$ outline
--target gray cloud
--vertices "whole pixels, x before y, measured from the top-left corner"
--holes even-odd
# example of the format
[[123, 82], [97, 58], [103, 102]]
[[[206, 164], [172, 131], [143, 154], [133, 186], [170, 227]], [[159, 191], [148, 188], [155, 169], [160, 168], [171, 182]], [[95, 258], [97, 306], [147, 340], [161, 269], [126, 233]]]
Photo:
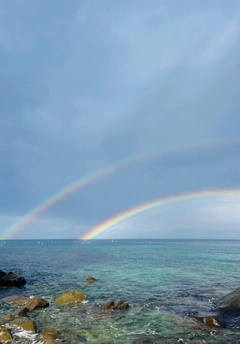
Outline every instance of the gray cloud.
[[[178, 146], [191, 146], [210, 140], [239, 139], [239, 110], [240, 77], [239, 73], [240, 45], [239, 4], [235, 1], [222, 1], [180, 2], [138, 1], [104, 2], [92, 1], [50, 2], [25, 0], [18, 3], [4, 1], [0, 3], [0, 148], [1, 159], [0, 172], [0, 184], [1, 192], [0, 209], [2, 216], [20, 216], [66, 185], [99, 169], [128, 157]], [[239, 168], [239, 145], [216, 147], [170, 154], [165, 157], [137, 164], [108, 178], [69, 198], [48, 212], [55, 218], [64, 216], [73, 220], [80, 217], [88, 225], [134, 205], [162, 195], [204, 188], [239, 187], [239, 178], [237, 172]]]

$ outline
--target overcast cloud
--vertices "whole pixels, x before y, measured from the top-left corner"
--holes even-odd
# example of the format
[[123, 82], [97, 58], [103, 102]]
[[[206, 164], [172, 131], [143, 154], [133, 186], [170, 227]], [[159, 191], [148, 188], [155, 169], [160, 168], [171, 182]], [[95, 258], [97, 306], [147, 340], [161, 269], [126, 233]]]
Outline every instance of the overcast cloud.
[[[158, 198], [210, 189], [240, 189], [240, 68], [240, 1], [230, 0], [182, 1], [174, 0], [70, 1], [24, 0], [20, 1], [0, 0], [0, 191], [0, 236], [32, 209], [71, 183], [108, 166], [130, 158], [133, 162], [98, 180], [57, 203], [15, 234], [15, 238], [78, 238], [98, 224], [126, 210]], [[100, 237], [172, 237], [195, 237], [191, 231], [195, 229], [196, 237], [225, 237], [240, 237], [239, 197], [229, 197], [223, 201], [219, 196], [205, 202], [180, 202], [139, 215], [107, 231]], [[135, 159], [141, 155], [149, 158]]]

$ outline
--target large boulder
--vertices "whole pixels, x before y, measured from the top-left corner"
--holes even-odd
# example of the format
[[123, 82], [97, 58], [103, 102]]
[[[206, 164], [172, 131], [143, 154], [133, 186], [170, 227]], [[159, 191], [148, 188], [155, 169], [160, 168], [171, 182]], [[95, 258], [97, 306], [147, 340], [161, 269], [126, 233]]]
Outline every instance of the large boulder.
[[9, 272], [8, 274], [5, 272], [1, 270], [0, 271], [0, 287], [18, 287], [22, 286], [26, 284], [26, 280], [21, 276], [13, 273], [14, 272]]
[[76, 290], [74, 291], [68, 292], [61, 295], [55, 300], [55, 305], [60, 306], [73, 306], [82, 304], [82, 300], [83, 301], [87, 299], [87, 294], [81, 291]]
[[240, 312], [240, 288], [239, 288], [234, 291], [228, 294], [221, 299], [220, 299], [219, 303], [215, 306], [215, 310], [221, 311], [230, 310], [239, 310]]

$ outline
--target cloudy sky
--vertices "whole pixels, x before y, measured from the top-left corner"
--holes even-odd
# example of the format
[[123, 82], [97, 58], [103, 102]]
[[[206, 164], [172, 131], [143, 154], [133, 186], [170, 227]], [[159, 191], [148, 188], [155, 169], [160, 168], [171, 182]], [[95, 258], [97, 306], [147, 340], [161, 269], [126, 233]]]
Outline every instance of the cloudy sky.
[[[14, 238], [78, 238], [108, 219], [127, 210], [156, 199], [205, 190], [239, 190], [239, 193], [172, 203], [140, 214], [106, 230], [98, 238], [187, 238], [240, 238], [240, 68], [240, 6], [238, 0], [183, 0], [121, 0], [74, 0], [66, 1], [50, 0], [0, 0], [0, 196], [0, 235], [3, 240], [7, 234]], [[23, 225], [18, 225], [24, 216], [71, 184], [117, 164], [117, 168], [110, 173], [102, 174], [83, 187], [63, 197]]]

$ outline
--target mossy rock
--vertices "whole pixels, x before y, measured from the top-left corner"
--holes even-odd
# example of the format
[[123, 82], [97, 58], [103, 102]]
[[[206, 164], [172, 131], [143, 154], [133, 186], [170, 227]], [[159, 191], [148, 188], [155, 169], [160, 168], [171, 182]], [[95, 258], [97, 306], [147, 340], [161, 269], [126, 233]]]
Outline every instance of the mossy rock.
[[57, 331], [53, 328], [46, 328], [39, 334], [39, 338], [44, 339], [53, 339], [57, 338]]
[[81, 291], [76, 290], [74, 291], [68, 292], [61, 295], [55, 300], [55, 305], [60, 306], [71, 306], [80, 305], [82, 302], [83, 301], [87, 299], [87, 294]]
[[0, 343], [6, 343], [10, 341], [12, 341], [12, 339], [13, 339], [11, 334], [6, 328], [0, 327]]
[[37, 331], [37, 327], [36, 323], [32, 320], [27, 319], [23, 318], [17, 318], [19, 319], [15, 319], [11, 324], [14, 326], [20, 327], [21, 328], [26, 331], [34, 333], [38, 332]]

